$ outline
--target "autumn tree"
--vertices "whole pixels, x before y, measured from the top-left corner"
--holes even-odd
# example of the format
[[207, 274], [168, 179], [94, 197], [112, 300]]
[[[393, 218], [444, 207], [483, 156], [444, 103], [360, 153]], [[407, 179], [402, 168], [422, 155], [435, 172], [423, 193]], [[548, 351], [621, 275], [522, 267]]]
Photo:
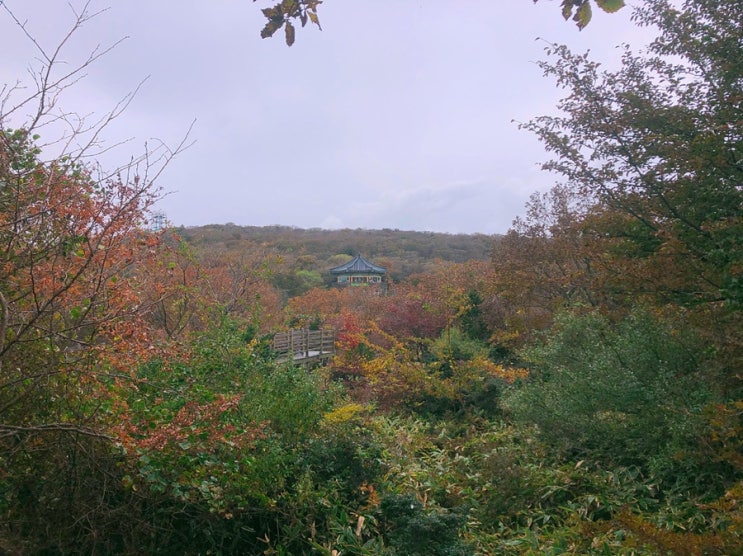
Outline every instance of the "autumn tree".
[[527, 203], [525, 216], [516, 218], [509, 232], [494, 245], [493, 262], [498, 271], [496, 279], [503, 294], [519, 309], [551, 313], [563, 305], [579, 302], [588, 303], [592, 302], [592, 295], [585, 276], [590, 270], [590, 257], [583, 247], [584, 242], [579, 224], [583, 217], [580, 197], [567, 188], [558, 186], [545, 193], [534, 193]]
[[[78, 15], [60, 46], [50, 51], [32, 39], [21, 22], [15, 22], [37, 48], [40, 64], [33, 69], [35, 88], [28, 91], [18, 85], [5, 87], [0, 104], [0, 258], [2, 265], [0, 359], [2, 363], [2, 430], [9, 434], [43, 425], [65, 428], [65, 416], [52, 412], [38, 422], [27, 421], [28, 413], [23, 409], [39, 388], [47, 388], [51, 378], [65, 382], [80, 360], [97, 367], [95, 352], [100, 352], [102, 336], [111, 341], [123, 339], [137, 327], [123, 329], [121, 323], [136, 315], [139, 305], [136, 293], [129, 288], [129, 274], [137, 262], [148, 257], [158, 238], [145, 232], [147, 212], [159, 195], [155, 180], [175, 152], [162, 145], [109, 172], [88, 163], [88, 157], [99, 149], [98, 138], [107, 125], [121, 114], [130, 96], [97, 122], [89, 122], [82, 116], [65, 112], [57, 104], [63, 94], [100, 55], [95, 53], [76, 68], [67, 67], [62, 57], [67, 40], [94, 15], [84, 11]], [[62, 122], [61, 136], [40, 138]], [[13, 19], [13, 13], [3, 5], [4, 12]]]
[[740, 308], [743, 301], [743, 251], [740, 240], [743, 232], [743, 98], [741, 94], [743, 29], [738, 22], [743, 19], [743, 4], [730, 0], [685, 1], [681, 7], [664, 0], [649, 0], [636, 9], [633, 16], [639, 25], [655, 25], [660, 33], [644, 53], [636, 54], [626, 47], [619, 71], [605, 71], [587, 55], [577, 55], [564, 46], [548, 45], [547, 52], [554, 60], [541, 63], [546, 75], [554, 78], [569, 93], [559, 104], [561, 115], [540, 117], [523, 126], [537, 134], [554, 158], [543, 166], [564, 176], [564, 187], [573, 190], [589, 206], [579, 226], [582, 236], [603, 245], [602, 285], [605, 293], [618, 303], [631, 304], [640, 297], [651, 304], [682, 306], [719, 353], [719, 384], [732, 389], [742, 348], [738, 335], [732, 332], [740, 327]]
[[[148, 212], [160, 194], [156, 178], [184, 145], [170, 149], [165, 144], [154, 145], [117, 168], [105, 169], [90, 160], [102, 152], [101, 137], [108, 125], [120, 116], [132, 97], [128, 95], [108, 113], [97, 119], [66, 111], [60, 104], [67, 92], [108, 49], [103, 47], [75, 66], [66, 59], [66, 46], [78, 29], [97, 15], [85, 9], [74, 15], [71, 26], [59, 45], [49, 48], [34, 39], [27, 27], [3, 3], [0, 14], [36, 48], [37, 64], [30, 67], [31, 86], [13, 83], [0, 87], [0, 462], [0, 484], [5, 496], [0, 511], [12, 531], [23, 507], [28, 519], [56, 528], [54, 518], [79, 512], [93, 514], [106, 505], [88, 486], [111, 471], [112, 459], [97, 457], [106, 452], [111, 436], [109, 426], [119, 409], [111, 394], [116, 384], [131, 381], [131, 363], [149, 347], [148, 329], [143, 323], [144, 305], [135, 284], [137, 266], [155, 255], [159, 237], [147, 231]], [[24, 494], [32, 500], [47, 499], [47, 504], [25, 505]]]
[[276, 324], [281, 317], [279, 292], [268, 283], [274, 257], [269, 256], [265, 251], [247, 241], [238, 252], [213, 252], [195, 248], [184, 242], [174, 231], [168, 230], [159, 245], [157, 256], [139, 267], [136, 272], [138, 287], [147, 308], [147, 320], [169, 340], [184, 339], [190, 334], [201, 332], [224, 319], [231, 319], [251, 323], [255, 329]]
[[[730, 0], [685, 1], [647, 0], [636, 9], [633, 17], [638, 24], [657, 26], [659, 35], [641, 55], [625, 48], [620, 69], [608, 72], [586, 54], [574, 54], [566, 46], [548, 45], [549, 60], [541, 66], [567, 93], [557, 115], [538, 118], [523, 127], [535, 132], [553, 156], [543, 167], [565, 178], [560, 187], [581, 200], [582, 209], [538, 244], [543, 248], [557, 244], [554, 239], [573, 237], [574, 248], [559, 258], [564, 262], [583, 252], [587, 254], [572, 280], [556, 275], [558, 287], [587, 285], [590, 296], [578, 298], [580, 312], [593, 301], [602, 313], [564, 315], [545, 338], [568, 332], [552, 345], [556, 350], [540, 353], [535, 381], [517, 395], [519, 415], [578, 454], [597, 458], [604, 449], [614, 463], [649, 441], [633, 464], [646, 466], [669, 486], [696, 482], [702, 475], [715, 479], [703, 489], [739, 501], [740, 460], [730, 452], [736, 441], [718, 442], [720, 425], [736, 434], [740, 431], [741, 290], [743, 219], [743, 106], [742, 3]], [[654, 436], [669, 414], [676, 414], [672, 427], [689, 418], [664, 456], [642, 462], [650, 450], [662, 451]], [[665, 408], [662, 414], [631, 415], [643, 403]], [[528, 239], [528, 230], [517, 225], [513, 240]], [[548, 257], [540, 257], [531, 268], [542, 268]], [[549, 228], [549, 213], [536, 220]], [[583, 446], [569, 445], [584, 434]]]
[[505, 354], [525, 344], [532, 338], [534, 331], [542, 330], [550, 326], [556, 313], [564, 308], [608, 306], [607, 296], [602, 282], [606, 245], [585, 231], [585, 223], [591, 204], [571, 188], [559, 185], [546, 192], [533, 194], [527, 203], [525, 216], [516, 218], [506, 235], [493, 244], [492, 260], [494, 277], [489, 285], [490, 295], [493, 299], [490, 320], [495, 331], [492, 340]]
[[[357, 288], [353, 290], [337, 288], [324, 289], [315, 287], [303, 295], [292, 298], [288, 301], [284, 312], [287, 326], [294, 328], [306, 328], [329, 324], [337, 320], [344, 308], [350, 309], [355, 306], [359, 307], [353, 300], [365, 292]], [[361, 319], [366, 319], [367, 315], [360, 314]]]
[[665, 0], [644, 2], [633, 14], [639, 25], [656, 25], [661, 33], [644, 54], [636, 55], [626, 48], [620, 71], [601, 71], [599, 64], [562, 46], [549, 46], [546, 51], [557, 60], [542, 63], [542, 69], [570, 94], [559, 103], [562, 115], [541, 117], [524, 126], [536, 133], [555, 158], [543, 166], [560, 174], [583, 196], [620, 215], [595, 231], [613, 237], [628, 256], [655, 258], [663, 267], [670, 282], [658, 284], [658, 291], [685, 304], [722, 302], [737, 307], [743, 300], [741, 285], [741, 210], [743, 206], [743, 98], [740, 86], [743, 73], [743, 57], [741, 53], [743, 4], [732, 0], [686, 1], [681, 10]]

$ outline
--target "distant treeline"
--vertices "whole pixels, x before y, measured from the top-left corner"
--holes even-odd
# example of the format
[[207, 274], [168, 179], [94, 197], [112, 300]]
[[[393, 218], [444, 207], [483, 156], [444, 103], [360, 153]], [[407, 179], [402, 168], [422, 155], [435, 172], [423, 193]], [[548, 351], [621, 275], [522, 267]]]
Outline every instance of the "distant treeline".
[[426, 271], [438, 260], [461, 262], [490, 259], [494, 243], [500, 236], [481, 234], [454, 234], [383, 229], [379, 230], [355, 229], [327, 230], [315, 228], [305, 229], [286, 226], [240, 226], [229, 223], [192, 227], [180, 227], [177, 231], [181, 238], [198, 250], [206, 248], [210, 251], [239, 253], [243, 249], [253, 250], [256, 246], [279, 255], [283, 261], [275, 274], [274, 283], [291, 295], [298, 295], [312, 287], [330, 283], [329, 269], [342, 263], [350, 257], [359, 254], [388, 269], [389, 280], [399, 282], [414, 274]]

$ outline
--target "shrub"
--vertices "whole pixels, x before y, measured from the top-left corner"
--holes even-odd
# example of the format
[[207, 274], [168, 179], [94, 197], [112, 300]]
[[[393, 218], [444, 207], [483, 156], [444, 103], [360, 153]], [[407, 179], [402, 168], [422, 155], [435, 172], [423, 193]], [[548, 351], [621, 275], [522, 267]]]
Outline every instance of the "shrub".
[[536, 424], [543, 439], [563, 453], [580, 457], [591, 457], [609, 464], [647, 467], [651, 460], [673, 461], [674, 453], [692, 441], [699, 426], [701, 409], [710, 398], [709, 391], [698, 378], [703, 367], [700, 347], [691, 334], [670, 322], [663, 322], [642, 311], [637, 311], [615, 326], [596, 313], [587, 315], [563, 314], [541, 344], [526, 351], [525, 356], [533, 366], [534, 380], [511, 393], [507, 403], [517, 421]]
[[380, 506], [380, 519], [393, 554], [412, 556], [465, 556], [474, 554], [473, 550], [458, 537], [458, 530], [464, 523], [466, 515], [461, 512], [441, 510], [426, 510], [414, 495], [389, 495], [382, 499]]

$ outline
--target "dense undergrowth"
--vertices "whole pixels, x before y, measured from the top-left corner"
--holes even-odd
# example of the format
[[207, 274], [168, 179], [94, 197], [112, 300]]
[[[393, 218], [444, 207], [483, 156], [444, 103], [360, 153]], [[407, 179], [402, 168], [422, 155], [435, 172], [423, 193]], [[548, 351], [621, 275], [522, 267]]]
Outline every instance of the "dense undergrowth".
[[[3, 548], [39, 553], [151, 553], [358, 554], [730, 554], [741, 547], [740, 467], [713, 445], [738, 424], [742, 407], [734, 403], [715, 407], [709, 396], [691, 395], [687, 386], [657, 374], [639, 392], [633, 383], [591, 369], [597, 358], [613, 360], [618, 372], [631, 371], [642, 381], [640, 359], [656, 360], [658, 348], [679, 358], [668, 362], [670, 374], [692, 377], [703, 369], [703, 362], [686, 359], [682, 346], [648, 335], [648, 327], [659, 327], [645, 315], [629, 317], [616, 333], [601, 339], [601, 318], [592, 315], [563, 317], [561, 328], [530, 354], [541, 369], [527, 379], [470, 372], [464, 381], [456, 368], [443, 378], [436, 357], [426, 363], [427, 383], [403, 408], [385, 410], [351, 400], [325, 368], [312, 371], [276, 364], [261, 344], [230, 323], [202, 338], [190, 360], [166, 365], [155, 359], [139, 369], [136, 387], [123, 394], [126, 411], [117, 413], [118, 441], [69, 434], [50, 438], [40, 433], [3, 457]], [[621, 353], [621, 343], [638, 335], [649, 340], [641, 351], [635, 342], [631, 367]], [[575, 362], [567, 381], [548, 378], [565, 364], [560, 352]], [[573, 334], [576, 328], [589, 326], [594, 334]], [[436, 396], [460, 399], [446, 407]], [[715, 409], [717, 423], [704, 416]]]

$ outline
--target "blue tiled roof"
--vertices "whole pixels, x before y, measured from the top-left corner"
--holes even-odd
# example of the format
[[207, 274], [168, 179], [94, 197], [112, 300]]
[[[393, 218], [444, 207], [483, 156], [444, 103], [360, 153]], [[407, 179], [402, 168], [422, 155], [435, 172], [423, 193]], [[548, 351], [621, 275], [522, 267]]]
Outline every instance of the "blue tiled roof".
[[359, 255], [357, 255], [354, 259], [340, 266], [330, 269], [331, 274], [359, 273], [382, 274], [386, 274], [386, 269], [370, 262]]

